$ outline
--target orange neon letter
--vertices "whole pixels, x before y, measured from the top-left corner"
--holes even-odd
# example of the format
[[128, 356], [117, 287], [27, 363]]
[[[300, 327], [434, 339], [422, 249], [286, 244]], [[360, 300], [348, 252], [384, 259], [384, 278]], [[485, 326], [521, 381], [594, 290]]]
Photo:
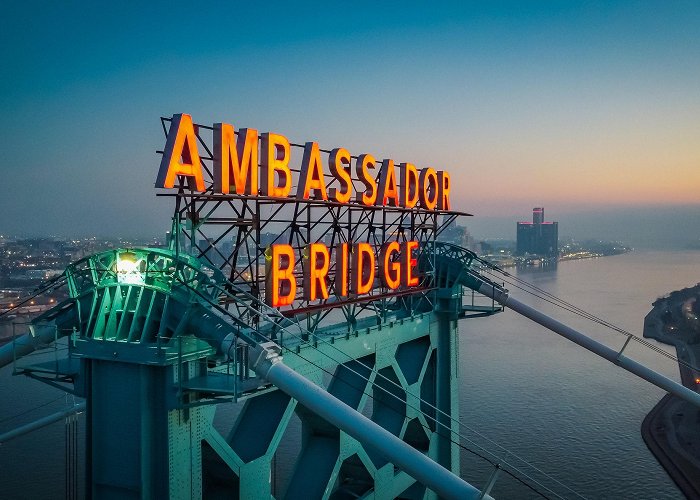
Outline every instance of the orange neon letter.
[[294, 300], [296, 292], [296, 280], [293, 273], [295, 265], [294, 255], [292, 246], [287, 244], [272, 244], [265, 253], [266, 261], [265, 300], [268, 305], [275, 307], [279, 307], [291, 304]]
[[400, 246], [398, 242], [394, 241], [395, 242], [385, 243], [382, 247], [380, 255], [380, 275], [383, 285], [390, 289], [394, 289], [398, 288], [401, 282], [401, 269], [400, 262], [395, 258], [400, 250]]
[[345, 148], [334, 148], [329, 155], [329, 167], [332, 175], [339, 184], [339, 188], [333, 187], [329, 188], [329, 196], [331, 200], [341, 203], [347, 203], [351, 197], [352, 180], [351, 179], [350, 168], [351, 155]]
[[335, 274], [334, 289], [336, 296], [346, 297], [348, 293], [348, 243], [337, 244], [335, 249], [336, 261]]
[[450, 186], [450, 177], [448, 172], [444, 171], [437, 171], [439, 192], [437, 207], [440, 210], [450, 210], [451, 205], [450, 204], [449, 196]]
[[382, 198], [382, 205], [398, 206], [398, 191], [395, 170], [394, 161], [390, 159], [385, 159], [382, 164], [380, 175], [379, 192]]
[[352, 292], [357, 295], [366, 294], [371, 290], [373, 285], [375, 272], [375, 255], [372, 246], [368, 243], [363, 242], [355, 245], [352, 257]]
[[257, 195], [258, 191], [258, 134], [257, 130], [244, 128], [239, 130], [237, 143], [235, 139], [235, 131], [232, 125], [224, 123], [216, 123], [214, 127], [214, 170], [213, 174], [214, 182], [214, 190], [219, 193], [228, 194], [232, 185], [238, 195]]
[[356, 165], [356, 172], [360, 181], [364, 184], [366, 188], [364, 192], [358, 193], [356, 200], [367, 206], [373, 205], [375, 203], [377, 196], [377, 185], [375, 179], [370, 174], [369, 169], [374, 169], [376, 166], [376, 161], [372, 155], [368, 154], [362, 154], [357, 158]]
[[305, 145], [296, 197], [299, 199], [309, 199], [311, 191], [314, 190], [314, 199], [321, 199], [326, 200], [328, 199], [320, 154], [319, 147], [317, 142], [307, 142]]
[[418, 171], [412, 163], [402, 163], [400, 166], [400, 185], [401, 183], [399, 202], [401, 207], [410, 208], [414, 208], [418, 201], [419, 181]]
[[431, 168], [426, 168], [421, 170], [419, 179], [420, 185], [419, 195], [421, 206], [429, 210], [434, 210], [437, 204], [438, 196], [438, 181], [436, 171]]
[[[290, 144], [286, 137], [278, 134], [270, 133], [263, 133], [261, 136], [261, 191], [264, 196], [278, 197], [282, 198], [287, 197], [291, 190], [292, 184], [292, 179], [291, 172], [289, 168], [290, 154]], [[280, 175], [276, 182], [276, 174]]]
[[403, 260], [402, 267], [402, 285], [408, 287], [413, 287], [418, 285], [419, 281], [417, 274], [413, 272], [417, 266], [417, 261], [412, 252], [418, 248], [418, 241], [408, 241], [402, 244], [402, 256]]
[[321, 298], [327, 299], [329, 295], [326, 281], [330, 265], [330, 256], [329, 251], [325, 244], [321, 243], [313, 243], [306, 246], [307, 255], [304, 267], [303, 284], [304, 288], [303, 293], [305, 299], [311, 301], [316, 300], [320, 291]]
[[156, 181], [155, 188], [173, 188], [177, 175], [186, 176], [189, 188], [201, 192], [205, 191], [201, 162], [197, 146], [197, 139], [191, 116], [187, 114], [175, 114], [172, 118], [166, 141], [165, 147]]

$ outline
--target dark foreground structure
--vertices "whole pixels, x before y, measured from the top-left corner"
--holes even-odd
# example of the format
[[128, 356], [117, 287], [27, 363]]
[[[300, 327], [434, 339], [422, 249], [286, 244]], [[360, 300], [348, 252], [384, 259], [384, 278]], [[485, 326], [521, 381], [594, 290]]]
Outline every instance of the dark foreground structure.
[[[656, 458], [688, 498], [700, 498], [700, 408], [670, 394], [664, 397], [645, 418], [642, 425], [642, 435], [645, 442]], [[697, 317], [700, 306], [700, 284], [694, 287], [676, 291], [656, 301], [652, 310], [645, 318], [644, 336], [674, 346], [678, 356], [681, 381], [685, 387], [697, 391], [700, 386], [700, 373], [696, 370], [700, 356], [700, 322]]]

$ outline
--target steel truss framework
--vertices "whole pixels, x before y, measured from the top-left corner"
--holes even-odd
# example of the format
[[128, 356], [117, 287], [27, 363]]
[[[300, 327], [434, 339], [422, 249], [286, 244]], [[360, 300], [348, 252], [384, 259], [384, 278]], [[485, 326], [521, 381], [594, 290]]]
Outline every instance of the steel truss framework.
[[[72, 264], [66, 271], [72, 299], [43, 315], [54, 326], [52, 340], [69, 335], [67, 364], [25, 365], [19, 371], [56, 386], [58, 381], [75, 386], [63, 389], [86, 398], [87, 496], [100, 497], [128, 493], [142, 497], [196, 498], [223, 495], [232, 498], [346, 498], [371, 494], [375, 498], [435, 498], [434, 494], [380, 455], [369, 443], [361, 443], [303, 407], [287, 395], [248, 377], [247, 358], [229, 358], [218, 347], [231, 331], [240, 336], [243, 323], [230, 311], [221, 316], [212, 313], [213, 297], [227, 295], [219, 285], [226, 281], [218, 272], [188, 256], [155, 249], [125, 249], [98, 254]], [[404, 317], [397, 315], [380, 325], [366, 317], [353, 333], [331, 328], [321, 330], [314, 342], [302, 340], [291, 323], [280, 327], [287, 332], [285, 363], [355, 410], [365, 413], [371, 420], [454, 472], [459, 473], [459, 451], [452, 437], [459, 434], [458, 421], [449, 417], [457, 413], [457, 320], [462, 301], [452, 279], [442, 285], [433, 310]], [[234, 424], [213, 425], [218, 403], [243, 402]], [[294, 464], [294, 471], [285, 478], [275, 479], [277, 461]], [[301, 426], [300, 444], [296, 449], [288, 438], [296, 433], [295, 417]], [[267, 325], [274, 319], [269, 307], [256, 302]], [[121, 449], [141, 450], [125, 466]], [[119, 262], [128, 257], [133, 264], [128, 272], [120, 269]], [[247, 345], [257, 342], [252, 337], [238, 337]], [[265, 329], [261, 328], [256, 338], [265, 339]], [[235, 324], [220, 321], [229, 317]], [[138, 282], [130, 273], [138, 273]]]
[[[66, 271], [72, 298], [43, 316], [59, 335], [70, 335], [66, 367], [25, 366], [20, 372], [36, 377], [47, 372], [74, 386], [72, 392], [86, 398], [86, 496], [197, 498], [224, 495], [234, 498], [347, 498], [365, 495], [374, 498], [435, 498], [435, 494], [380, 456], [370, 443], [360, 443], [251, 373], [248, 347], [271, 337], [284, 349], [285, 363], [350, 406], [450, 470], [459, 474], [458, 422], [457, 321], [462, 311], [461, 285], [446, 277], [435, 242], [438, 235], [460, 213], [303, 200], [217, 194], [212, 188], [212, 127], [195, 127], [208, 187], [206, 193], [193, 192], [182, 178], [174, 191], [159, 194], [174, 197], [173, 236], [169, 250], [126, 249], [95, 255], [73, 265]], [[295, 273], [300, 286], [306, 244], [321, 241], [332, 248], [339, 243], [369, 242], [376, 254], [386, 241], [418, 241], [419, 287], [390, 292], [378, 282], [367, 296], [333, 297], [312, 303], [298, 295], [292, 307], [280, 310], [265, 305], [265, 251], [273, 243], [291, 244], [296, 254]], [[286, 481], [271, 480], [297, 416], [301, 424], [299, 453], [288, 457], [294, 468]], [[228, 402], [243, 403], [235, 422], [227, 421], [228, 434], [214, 426], [215, 409]], [[129, 462], [113, 450], [139, 450]], [[331, 259], [329, 291], [334, 289], [335, 261]], [[170, 119], [161, 119], [167, 136]], [[328, 188], [337, 181], [326, 175]], [[119, 267], [128, 256], [129, 267]]]
[[[409, 315], [433, 309], [434, 242], [442, 230], [463, 213], [413, 208], [366, 206], [351, 200], [348, 204], [327, 201], [298, 199], [294, 196], [297, 186], [293, 184], [290, 196], [283, 199], [266, 197], [216, 193], [213, 188], [213, 126], [194, 125], [207, 188], [204, 194], [191, 190], [186, 179], [180, 178], [175, 186], [176, 192], [163, 192], [158, 195], [176, 197], [173, 219], [173, 243], [176, 247], [221, 269], [234, 286], [230, 291], [243, 290], [263, 302], [265, 298], [265, 253], [270, 245], [278, 243], [290, 244], [294, 249], [296, 258], [297, 297], [292, 306], [282, 311], [284, 315], [305, 322], [305, 329], [312, 333], [325, 325], [343, 321], [352, 332], [360, 318], [374, 317], [378, 325], [386, 320], [387, 312], [400, 310]], [[384, 242], [393, 241], [404, 242], [411, 240], [419, 241], [418, 257], [423, 264], [419, 287], [394, 291], [382, 286], [377, 276], [371, 293], [362, 296], [334, 297], [336, 261], [331, 257], [328, 279], [329, 298], [311, 302], [303, 298], [300, 284], [306, 262], [303, 256], [306, 244], [322, 241], [332, 249], [340, 243], [368, 242], [378, 256]], [[240, 297], [223, 301], [226, 308], [231, 310], [255, 328], [261, 319], [255, 312], [255, 304]], [[304, 145], [292, 143], [290, 169], [297, 178], [301, 169], [293, 164], [295, 158], [301, 158]], [[327, 189], [338, 187], [338, 182], [332, 175], [325, 173]], [[363, 192], [364, 184], [353, 178], [353, 192]], [[163, 130], [167, 137], [171, 119], [161, 118]], [[321, 149], [323, 161], [331, 151]]]
[[[409, 499], [436, 498], [434, 494], [373, 450], [323, 420], [280, 391], [271, 391], [247, 399], [228, 435], [221, 435], [212, 429], [202, 442], [203, 488], [204, 495], [220, 492], [239, 498], [317, 498], [332, 499], [370, 497], [379, 499], [402, 498]], [[459, 430], [455, 422], [434, 410], [438, 407], [448, 415], [457, 412], [457, 345], [444, 342], [456, 342], [456, 319], [447, 315], [425, 313], [381, 327], [369, 328], [357, 334], [339, 338], [332, 344], [304, 345], [298, 353], [285, 352], [285, 363], [326, 389], [330, 393], [435, 460], [459, 473], [459, 449], [450, 441]], [[278, 473], [278, 463], [294, 464], [289, 474]], [[333, 358], [338, 363], [328, 365]]]

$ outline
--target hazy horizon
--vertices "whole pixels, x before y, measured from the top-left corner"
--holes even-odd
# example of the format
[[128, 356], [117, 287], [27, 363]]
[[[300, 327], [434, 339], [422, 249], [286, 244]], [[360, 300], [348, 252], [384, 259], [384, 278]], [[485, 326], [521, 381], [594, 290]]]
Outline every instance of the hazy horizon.
[[[700, 244], [700, 204], [687, 206], [648, 206], [603, 208], [596, 210], [554, 212], [545, 207], [545, 220], [558, 221], [559, 239], [573, 238], [580, 241], [590, 239], [609, 241], [618, 241], [638, 249], [668, 249], [685, 250], [690, 249], [691, 244]], [[521, 215], [473, 217], [461, 218], [459, 224], [467, 227], [471, 234], [478, 239], [502, 238], [516, 240], [516, 222], [531, 220], [531, 208]]]
[[[580, 241], [589, 240], [619, 241], [636, 249], [687, 250], [700, 244], [700, 204], [694, 205], [667, 206], [605, 207], [597, 210], [567, 211], [563, 208], [560, 213], [545, 207], [545, 219], [559, 222], [559, 241], [570, 238]], [[18, 228], [14, 231], [2, 231], [1, 235], [21, 238], [44, 237], [75, 238], [96, 237], [108, 239], [132, 239], [145, 240], [164, 237], [170, 226], [169, 222], [171, 214], [168, 210], [162, 210], [163, 214], [151, 213], [141, 219], [138, 228], [125, 221], [121, 231], [105, 231], [98, 221], [81, 229], [59, 232], [55, 227], [49, 227], [45, 230]], [[493, 239], [516, 240], [516, 222], [531, 220], [531, 206], [517, 214], [501, 216], [476, 215], [458, 218], [458, 224], [467, 228], [471, 235], [478, 240]]]

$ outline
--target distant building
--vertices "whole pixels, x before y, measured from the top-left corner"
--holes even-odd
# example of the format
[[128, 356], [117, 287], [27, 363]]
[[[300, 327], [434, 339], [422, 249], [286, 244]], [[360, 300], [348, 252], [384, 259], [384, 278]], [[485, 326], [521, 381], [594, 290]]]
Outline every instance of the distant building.
[[443, 230], [437, 239], [446, 242], [458, 245], [472, 251], [477, 254], [482, 254], [481, 242], [477, 241], [468, 231], [466, 227], [457, 225], [455, 220], [443, 227]]
[[538, 207], [533, 209], [533, 222], [517, 222], [517, 232], [516, 255], [521, 256], [527, 254], [536, 255], [544, 257], [558, 257], [558, 222], [544, 222], [544, 208]]

